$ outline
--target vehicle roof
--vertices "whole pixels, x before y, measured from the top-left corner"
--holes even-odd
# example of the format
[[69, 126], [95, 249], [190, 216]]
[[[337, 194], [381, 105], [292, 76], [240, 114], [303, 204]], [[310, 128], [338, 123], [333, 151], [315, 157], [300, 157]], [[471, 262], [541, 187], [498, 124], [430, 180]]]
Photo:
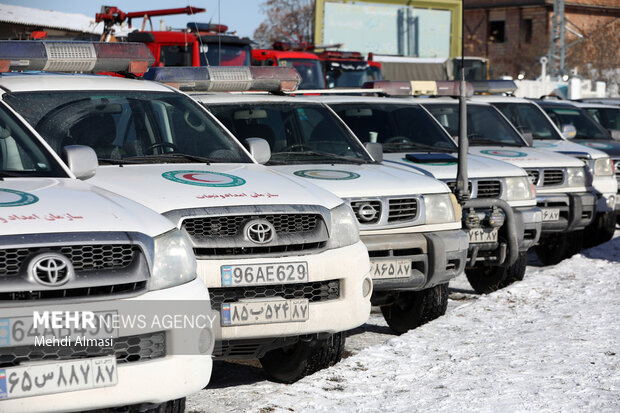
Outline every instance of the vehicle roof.
[[562, 100], [558, 100], [552, 99], [554, 100], [546, 99], [530, 99], [534, 102], [541, 106], [551, 107], [555, 106], [556, 107], [576, 107], [575, 102], [571, 102]]
[[513, 96], [499, 95], [474, 95], [471, 99], [478, 101], [482, 101], [491, 103], [495, 102], [499, 102], [506, 103], [504, 102], [513, 103], [527, 103], [531, 104], [533, 102], [527, 99]]
[[173, 89], [167, 86], [154, 82], [143, 80], [122, 78], [113, 76], [97, 75], [73, 74], [67, 74], [36, 72], [15, 72], [0, 75], [0, 86], [7, 91], [14, 92], [39, 91], [72, 90], [130, 90], [149, 91], [168, 92], [173, 93]]
[[348, 95], [316, 95], [314, 96], [305, 96], [306, 99], [314, 100], [326, 103], [326, 104], [339, 103], [350, 103], [379, 102], [395, 104], [415, 104], [410, 97], [390, 97], [370, 96]]
[[[415, 102], [423, 105], [430, 104], [450, 104], [457, 105], [459, 104], [459, 100], [453, 97], [442, 96], [440, 97], [436, 97], [428, 98], [418, 97], [411, 99]], [[481, 101], [474, 101], [476, 100], [467, 99], [467, 105], [472, 105], [470, 104], [481, 106], [490, 106], [490, 103]]]
[[611, 105], [602, 103], [588, 102], [581, 102], [573, 101], [572, 104], [579, 107], [584, 108], [601, 108], [614, 109], [619, 110], [618, 106]]
[[314, 104], [319, 104], [319, 102], [313, 101], [304, 97], [299, 97], [276, 95], [265, 93], [193, 93], [189, 92], [190, 96], [202, 102], [211, 103], [245, 103], [258, 102], [297, 103], [302, 102]]

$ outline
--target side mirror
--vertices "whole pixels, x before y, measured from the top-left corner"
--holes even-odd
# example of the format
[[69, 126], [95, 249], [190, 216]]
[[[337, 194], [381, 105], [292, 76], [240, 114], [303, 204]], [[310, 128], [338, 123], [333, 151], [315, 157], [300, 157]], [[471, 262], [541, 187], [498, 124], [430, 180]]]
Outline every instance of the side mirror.
[[77, 178], [77, 179], [84, 180], [88, 179], [94, 176], [99, 165], [97, 156], [94, 150], [90, 146], [76, 145], [70, 145], [63, 148], [63, 158], [68, 167]]
[[522, 135], [528, 146], [532, 147], [534, 142], [533, 134], [529, 132], [524, 132], [520, 134]]
[[244, 142], [246, 147], [252, 156], [258, 163], [263, 164], [267, 163], [271, 157], [271, 153], [269, 143], [265, 139], [259, 138], [247, 138]]
[[608, 130], [613, 140], [620, 141], [620, 130], [614, 129], [610, 129]]
[[364, 144], [366, 149], [374, 160], [378, 162], [382, 162], [383, 160], [383, 148], [381, 143], [368, 142]]
[[573, 139], [576, 136], [577, 132], [576, 128], [572, 125], [563, 125], [562, 128], [562, 134], [565, 138], [569, 139]]

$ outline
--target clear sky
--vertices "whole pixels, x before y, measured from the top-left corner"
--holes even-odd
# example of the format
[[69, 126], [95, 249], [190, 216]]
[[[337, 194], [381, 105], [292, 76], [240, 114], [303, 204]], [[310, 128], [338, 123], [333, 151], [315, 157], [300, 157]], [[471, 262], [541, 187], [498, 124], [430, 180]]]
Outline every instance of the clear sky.
[[[264, 2], [260, 0], [197, 0], [193, 1], [187, 0], [0, 0], [0, 3], [16, 5], [54, 11], [77, 13], [93, 17], [99, 12], [102, 5], [115, 6], [124, 12], [130, 12], [185, 7], [189, 5], [206, 9], [206, 12], [195, 15], [196, 22], [218, 22], [218, 4], [221, 5], [220, 15], [222, 24], [227, 25], [231, 31], [237, 31], [240, 36], [252, 37], [255, 29], [265, 18], [258, 7]], [[193, 17], [186, 15], [176, 15], [172, 16], [153, 17], [152, 22], [155, 30], [159, 30], [159, 20], [163, 19], [165, 25], [175, 28], [184, 28], [188, 21], [192, 21]], [[133, 19], [133, 27], [140, 29], [142, 23], [142, 19]]]

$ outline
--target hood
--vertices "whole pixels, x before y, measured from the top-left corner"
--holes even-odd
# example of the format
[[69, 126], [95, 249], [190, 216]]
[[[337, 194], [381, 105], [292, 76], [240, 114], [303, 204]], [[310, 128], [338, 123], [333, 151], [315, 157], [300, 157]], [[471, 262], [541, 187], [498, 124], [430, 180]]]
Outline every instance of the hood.
[[613, 140], [575, 140], [576, 143], [605, 152], [611, 157], [616, 159], [620, 158], [620, 142]]
[[[409, 170], [415, 170], [441, 180], [455, 180], [457, 175], [458, 163], [454, 162], [426, 163], [417, 163], [406, 158], [407, 154], [411, 152], [405, 153], [384, 153], [384, 163], [392, 166]], [[487, 178], [498, 177], [521, 176], [527, 176], [526, 172], [520, 168], [502, 161], [470, 154], [468, 157], [468, 178]], [[450, 154], [457, 159], [458, 153]]]
[[583, 162], [571, 156], [560, 154], [556, 152], [528, 147], [485, 146], [469, 147], [470, 152], [493, 159], [504, 161], [523, 168], [565, 167], [583, 167]]
[[181, 209], [257, 205], [319, 205], [331, 209], [343, 202], [337, 197], [313, 185], [294, 178], [284, 176], [264, 166], [255, 164], [181, 164], [149, 164], [99, 167], [97, 175], [88, 181], [96, 185], [134, 200], [160, 213]]
[[[574, 141], [556, 140], [534, 140], [533, 148], [561, 153], [566, 152], [587, 153], [594, 159], [604, 158], [611, 155], [606, 154], [604, 151], [608, 146], [605, 140], [605, 144], [600, 144], [597, 142], [588, 142], [593, 144], [591, 145], [583, 145]], [[618, 145], [618, 153], [620, 156], [620, 145]], [[601, 149], [597, 147], [601, 145]]]
[[44, 178], [5, 178], [0, 184], [0, 234], [5, 235], [69, 232], [140, 232], [153, 237], [175, 228], [169, 221], [145, 207], [84, 182], [72, 179]]
[[293, 165], [278, 165], [270, 167], [282, 173], [309, 181], [343, 198], [390, 196], [397, 196], [418, 194], [449, 193], [448, 187], [435, 179], [418, 174], [379, 164], [364, 164], [360, 165], [348, 164], [297, 164]]

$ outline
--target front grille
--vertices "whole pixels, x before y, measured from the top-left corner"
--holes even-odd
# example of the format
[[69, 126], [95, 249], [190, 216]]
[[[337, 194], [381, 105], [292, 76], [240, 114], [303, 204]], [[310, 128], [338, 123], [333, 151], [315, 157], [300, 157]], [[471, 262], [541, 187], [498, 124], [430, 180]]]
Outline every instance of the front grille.
[[39, 291], [27, 291], [5, 292], [0, 292], [0, 301], [6, 300], [9, 301], [25, 301], [51, 299], [87, 297], [108, 296], [133, 293], [146, 289], [146, 281], [141, 281], [122, 284], [108, 285], [91, 287], [75, 288], [59, 289]]
[[543, 186], [547, 186], [560, 185], [564, 182], [564, 174], [563, 170], [559, 169], [545, 169], [543, 172]]
[[620, 180], [620, 159], [613, 159], [612, 161], [614, 166], [616, 178]]
[[64, 255], [70, 259], [76, 272], [82, 271], [107, 269], [120, 269], [128, 267], [133, 261], [136, 255], [140, 250], [138, 246], [127, 244], [106, 244], [102, 245], [81, 245], [48, 247], [0, 249], [0, 276], [13, 276], [18, 274], [22, 265], [26, 259], [32, 255], [48, 251], [56, 252]]
[[539, 179], [539, 171], [537, 170], [527, 170], [527, 173], [531, 183], [535, 185], [538, 185]]
[[327, 242], [312, 242], [308, 243], [282, 245], [255, 247], [215, 247], [193, 248], [197, 258], [201, 258], [215, 256], [246, 255], [258, 255], [284, 253], [300, 253], [310, 251], [314, 251], [322, 249], [326, 246]]
[[276, 297], [281, 297], [287, 299], [296, 299], [305, 298], [312, 302], [320, 302], [338, 299], [340, 296], [340, 280], [332, 280], [330, 281], [324, 281], [294, 284], [282, 284], [265, 286], [218, 288], [209, 289], [212, 308], [216, 310], [220, 310], [223, 303], [227, 303], [236, 302], [242, 299], [269, 298]]
[[[381, 200], [368, 200], [366, 201], [352, 201], [351, 206], [358, 220], [362, 224], [374, 224], [380, 221], [381, 213]], [[375, 212], [374, 216], [369, 215], [364, 213], [370, 211], [371, 213], [373, 208]]]
[[417, 217], [418, 209], [418, 200], [414, 198], [406, 198], [402, 199], [389, 199], [389, 212], [388, 223], [400, 222], [405, 221], [413, 220]]
[[10, 347], [3, 347], [0, 356], [0, 368], [12, 367], [24, 362], [40, 360], [67, 360], [114, 355], [119, 364], [145, 361], [165, 357], [166, 353], [166, 337], [165, 332], [156, 332], [139, 335], [120, 337], [113, 340], [113, 346], [94, 346], [38, 346], [33, 345]]
[[188, 218], [183, 221], [182, 227], [188, 234], [194, 238], [201, 239], [216, 237], [230, 237], [238, 235], [242, 232], [244, 225], [251, 220], [259, 218], [269, 221], [274, 227], [277, 233], [300, 233], [314, 231], [320, 218], [317, 214], [273, 214], [269, 215], [249, 215]]
[[[446, 183], [450, 190], [450, 191], [454, 193], [456, 189], [456, 182], [454, 181], [448, 181]], [[472, 182], [470, 181], [468, 181], [468, 189], [471, 194], [472, 188]]]
[[492, 180], [480, 180], [477, 184], [477, 198], [499, 198], [501, 191], [501, 186], [500, 181]]

